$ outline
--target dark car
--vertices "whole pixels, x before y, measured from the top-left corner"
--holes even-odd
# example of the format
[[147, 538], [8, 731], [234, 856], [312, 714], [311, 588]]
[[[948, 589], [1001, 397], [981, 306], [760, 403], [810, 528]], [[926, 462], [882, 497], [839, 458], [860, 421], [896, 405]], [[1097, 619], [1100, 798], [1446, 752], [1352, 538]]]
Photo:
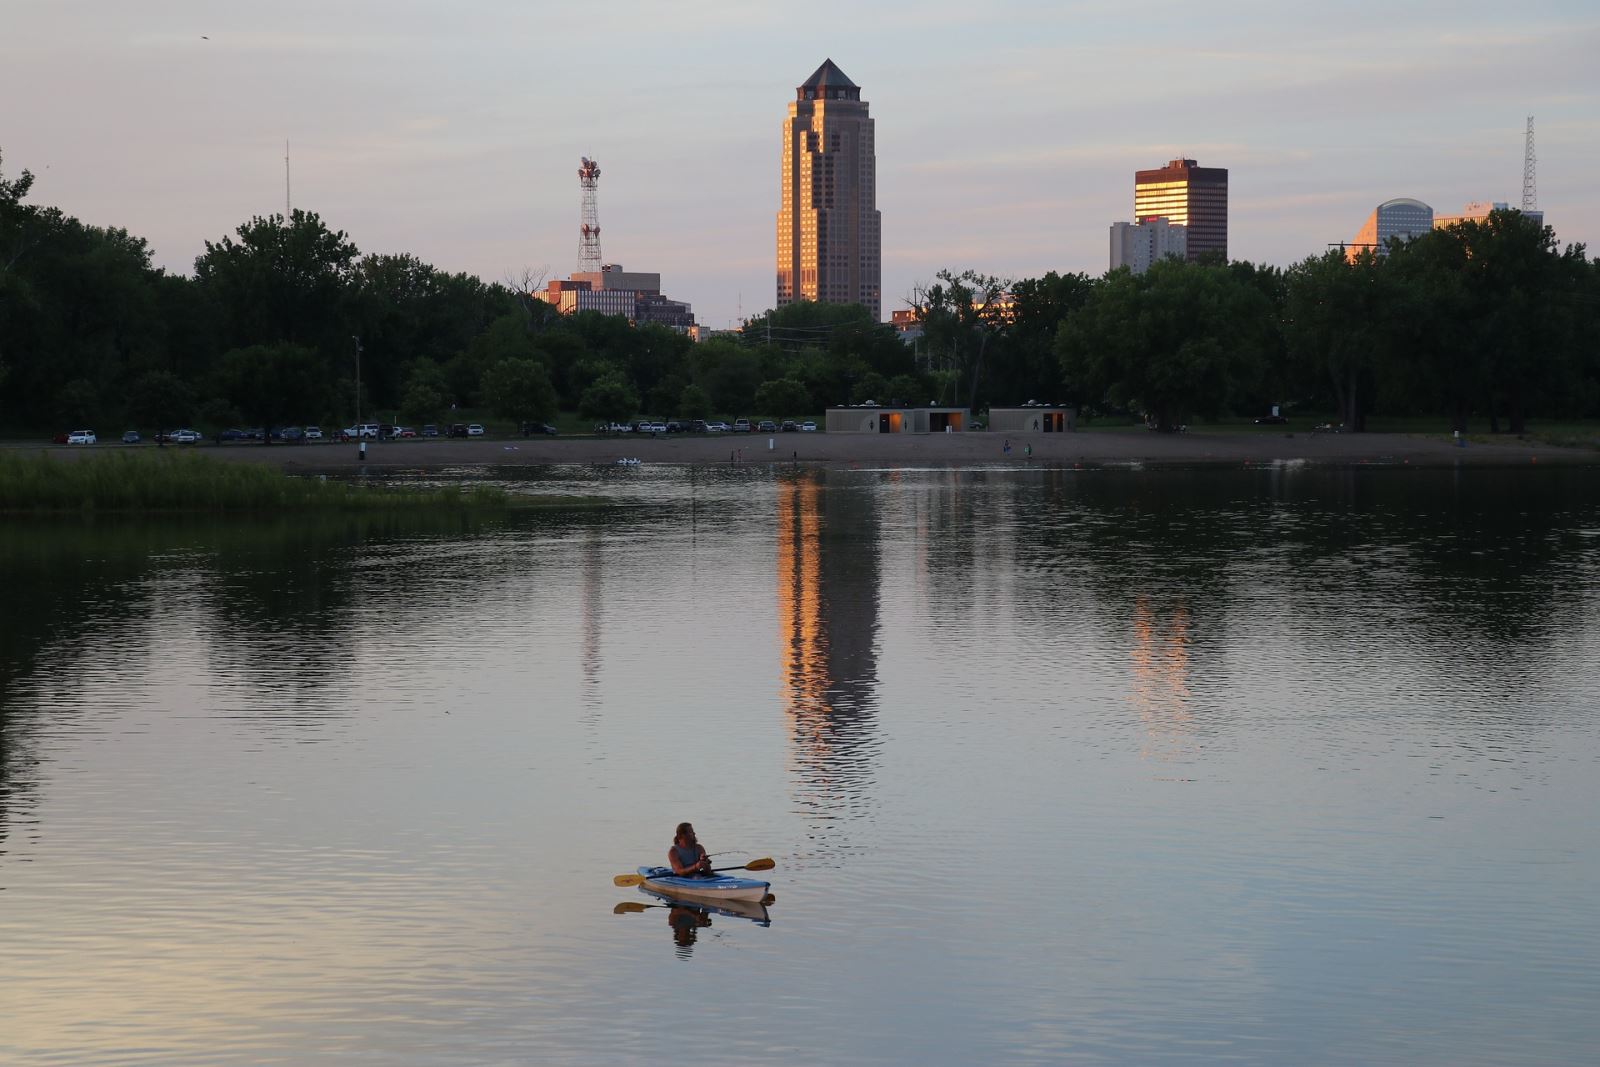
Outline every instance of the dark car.
[[460, 437], [464, 438], [469, 436], [468, 432], [468, 428], [466, 424], [451, 424], [448, 429], [448, 436], [452, 438]]
[[420, 436], [427, 438], [437, 437], [441, 435], [437, 425], [431, 424], [425, 424], [420, 431]]
[[137, 444], [141, 442], [141, 436], [136, 430], [127, 430], [121, 437], [122, 443], [127, 444]]
[[524, 437], [535, 435], [548, 435], [553, 436], [558, 435], [558, 431], [550, 424], [534, 422], [524, 422], [521, 427], [521, 431]]
[[781, 432], [798, 432], [798, 425], [793, 421], [786, 420], [782, 423], [780, 428]]
[[300, 443], [304, 442], [307, 437], [303, 428], [296, 426], [291, 426], [283, 428], [274, 435], [285, 442]]
[[222, 431], [219, 435], [219, 441], [226, 442], [235, 441], [247, 439], [249, 435], [245, 431], [235, 428], [230, 428]]
[[1281, 415], [1270, 415], [1259, 417], [1254, 419], [1254, 424], [1259, 425], [1280, 425], [1287, 424], [1288, 419]]

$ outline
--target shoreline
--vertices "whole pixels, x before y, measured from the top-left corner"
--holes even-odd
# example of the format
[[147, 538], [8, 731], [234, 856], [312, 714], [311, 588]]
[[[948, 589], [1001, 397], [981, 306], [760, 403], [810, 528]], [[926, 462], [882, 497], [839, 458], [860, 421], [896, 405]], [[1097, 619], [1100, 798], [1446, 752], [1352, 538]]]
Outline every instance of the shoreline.
[[[1379, 465], [1453, 467], [1496, 467], [1525, 464], [1600, 465], [1600, 449], [1551, 445], [1515, 440], [1457, 446], [1447, 438], [1406, 434], [1208, 433], [1168, 434], [1092, 430], [1058, 434], [1010, 434], [1011, 452], [1003, 451], [1007, 435], [996, 433], [897, 435], [791, 433], [685, 437], [541, 437], [482, 440], [411, 439], [392, 442], [369, 442], [364, 462], [354, 442], [261, 445], [257, 443], [166, 447], [221, 460], [276, 464], [290, 472], [357, 472], [363, 470], [428, 470], [480, 466], [616, 465], [619, 460], [682, 466], [758, 465], [780, 463], [843, 467], [999, 464], [1046, 466], [1150, 464], [1180, 466], [1250, 465], [1292, 462], [1332, 466]], [[155, 452], [155, 445], [102, 444], [93, 446], [10, 445], [67, 460], [112, 451]]]

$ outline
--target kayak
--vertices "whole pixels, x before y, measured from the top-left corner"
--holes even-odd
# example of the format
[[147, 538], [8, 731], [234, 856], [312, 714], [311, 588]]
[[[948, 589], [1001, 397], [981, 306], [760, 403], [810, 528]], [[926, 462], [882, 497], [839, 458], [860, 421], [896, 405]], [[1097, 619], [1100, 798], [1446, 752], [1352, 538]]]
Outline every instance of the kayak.
[[640, 893], [671, 906], [691, 908], [702, 912], [750, 920], [762, 926], [771, 926], [771, 919], [767, 907], [760, 901], [723, 898], [716, 900], [693, 899], [683, 896], [653, 891], [646, 886], [640, 886]]
[[712, 901], [721, 900], [759, 901], [766, 896], [770, 888], [769, 882], [721, 874], [697, 877], [675, 876], [669, 867], [653, 866], [641, 866], [636, 871], [644, 880], [644, 886], [659, 893]]

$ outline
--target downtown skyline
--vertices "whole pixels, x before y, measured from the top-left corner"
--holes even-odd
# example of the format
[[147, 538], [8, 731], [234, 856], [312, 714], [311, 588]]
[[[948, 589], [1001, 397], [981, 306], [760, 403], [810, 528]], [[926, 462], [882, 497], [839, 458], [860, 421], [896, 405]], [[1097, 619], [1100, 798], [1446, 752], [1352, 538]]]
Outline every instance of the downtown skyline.
[[188, 0], [143, 6], [25, 3], [9, 12], [0, 46], [0, 90], [11, 103], [0, 136], [4, 173], [35, 172], [34, 202], [147, 238], [157, 264], [187, 274], [197, 254], [250, 217], [284, 210], [283, 140], [292, 142], [294, 206], [315, 211], [368, 252], [409, 252], [443, 269], [499, 280], [534, 266], [562, 278], [575, 268], [579, 197], [571, 166], [584, 153], [605, 162], [599, 208], [607, 260], [652, 271], [711, 328], [772, 306], [774, 181], [780, 149], [773, 122], [806, 74], [829, 55], [868, 91], [877, 125], [878, 205], [883, 213], [883, 317], [943, 267], [1017, 276], [1104, 270], [1106, 225], [1127, 215], [1131, 173], [1183, 155], [1230, 171], [1229, 250], [1233, 258], [1286, 265], [1349, 237], [1378, 202], [1413, 196], [1448, 212], [1471, 200], [1519, 201], [1524, 116], [1537, 117], [1540, 205], [1561, 242], [1600, 243], [1600, 208], [1587, 177], [1600, 165], [1600, 89], [1582, 72], [1600, 39], [1600, 18], [1585, 4], [1408, 4], [1374, 29], [1382, 5], [1276, 5], [1267, 21], [1252, 2], [1208, 7], [998, 4], [977, 15], [961, 6], [816, 7], [817, 19], [794, 24], [782, 6], [706, 4], [689, 15], [626, 2], [602, 15], [531, 14], [514, 4], [478, 3], [453, 14], [421, 6], [277, 4], [272, 11], [219, 10]]

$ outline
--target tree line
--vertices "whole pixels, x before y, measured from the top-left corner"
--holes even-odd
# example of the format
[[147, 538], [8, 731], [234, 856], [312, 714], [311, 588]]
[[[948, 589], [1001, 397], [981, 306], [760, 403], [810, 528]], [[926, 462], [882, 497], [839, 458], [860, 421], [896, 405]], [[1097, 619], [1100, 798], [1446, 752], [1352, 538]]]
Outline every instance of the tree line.
[[794, 304], [759, 314], [735, 333], [696, 343], [675, 331], [591, 312], [564, 317], [528, 292], [533, 278], [499, 284], [440, 270], [407, 254], [367, 254], [313, 212], [256, 216], [205, 247], [189, 277], [155, 268], [147, 242], [121, 229], [97, 227], [27, 201], [32, 174], [8, 180], [0, 169], [0, 431], [20, 434], [106, 422], [153, 427], [348, 423], [357, 410], [357, 349], [361, 412], [422, 422], [443, 421], [455, 410], [487, 411], [517, 421], [544, 421], [563, 411], [598, 421], [749, 414], [783, 417], [866, 400], [982, 408], [1031, 400], [1071, 404], [1091, 413], [1142, 416], [1166, 430], [1193, 419], [1265, 412], [1272, 404], [1328, 413], [1358, 431], [1370, 413], [1443, 415], [1460, 429], [1474, 418], [1521, 433], [1528, 418], [1600, 416], [1600, 266], [1518, 212], [1506, 211], [1349, 258], [1337, 249], [1283, 269], [1246, 263], [1161, 261], [1145, 273], [1059, 274], [1016, 280], [945, 270], [913, 304], [917, 333], [911, 343], [859, 305]]

